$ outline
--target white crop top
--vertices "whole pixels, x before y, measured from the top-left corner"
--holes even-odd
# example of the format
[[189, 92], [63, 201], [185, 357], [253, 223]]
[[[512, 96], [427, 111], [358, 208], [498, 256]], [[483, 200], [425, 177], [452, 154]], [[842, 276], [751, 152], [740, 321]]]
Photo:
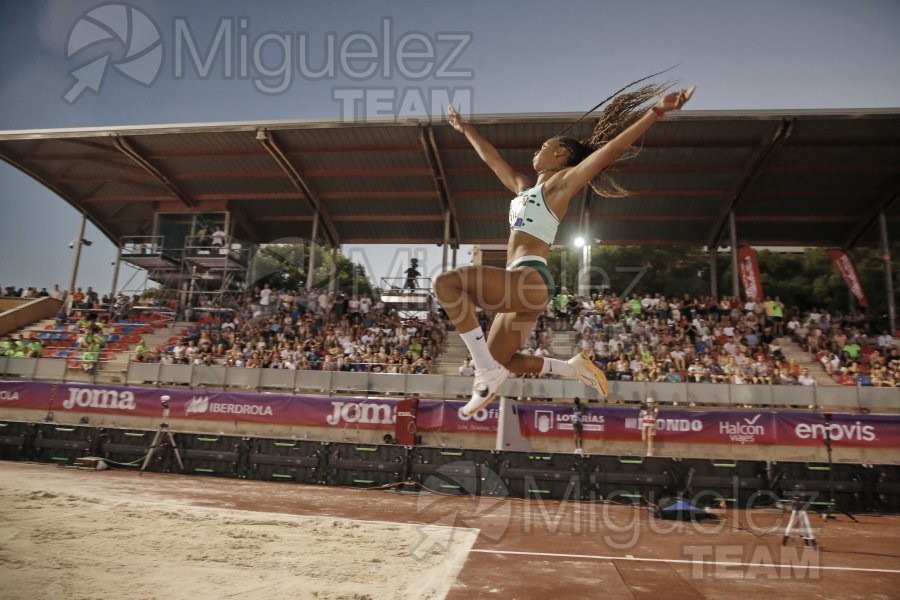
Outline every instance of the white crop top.
[[510, 230], [523, 231], [543, 241], [549, 245], [553, 245], [559, 224], [559, 221], [546, 204], [543, 194], [543, 183], [519, 192], [510, 204], [509, 217]]

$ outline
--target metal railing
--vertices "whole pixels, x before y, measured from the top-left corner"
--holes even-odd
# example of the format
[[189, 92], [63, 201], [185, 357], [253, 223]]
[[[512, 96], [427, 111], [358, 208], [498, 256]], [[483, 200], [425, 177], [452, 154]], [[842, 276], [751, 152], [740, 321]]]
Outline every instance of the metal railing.
[[[464, 376], [243, 368], [239, 367], [178, 365], [131, 362], [120, 371], [99, 370], [92, 373], [67, 368], [67, 360], [0, 357], [0, 375], [10, 378], [130, 385], [183, 386], [194, 388], [236, 389], [334, 395], [378, 395], [452, 399], [467, 397], [471, 392], [473, 378]], [[826, 386], [818, 387], [799, 386], [625, 382], [611, 381], [608, 403], [639, 403], [651, 396], [661, 403], [680, 406], [782, 408], [863, 410], [894, 413], [900, 412], [900, 394], [896, 388]], [[577, 396], [585, 400], [599, 399], [595, 391], [574, 380], [511, 377], [501, 389], [501, 395], [521, 399], [571, 399]], [[100, 379], [115, 373], [115, 380]]]
[[164, 236], [127, 236], [122, 238], [121, 251], [123, 258], [129, 258], [135, 256], [157, 256], [162, 254], [164, 243]]

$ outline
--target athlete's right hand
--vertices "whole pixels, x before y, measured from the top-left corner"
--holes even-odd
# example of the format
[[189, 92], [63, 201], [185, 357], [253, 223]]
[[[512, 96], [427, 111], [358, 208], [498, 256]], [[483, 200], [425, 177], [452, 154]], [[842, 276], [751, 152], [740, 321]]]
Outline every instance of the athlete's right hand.
[[462, 116], [458, 113], [452, 104], [448, 106], [448, 120], [450, 125], [457, 131], [464, 134], [464, 130], [466, 123]]

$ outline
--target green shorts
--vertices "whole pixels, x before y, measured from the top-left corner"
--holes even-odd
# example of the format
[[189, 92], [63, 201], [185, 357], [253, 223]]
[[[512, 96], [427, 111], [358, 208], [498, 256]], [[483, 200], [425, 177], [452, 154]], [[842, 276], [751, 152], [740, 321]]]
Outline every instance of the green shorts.
[[517, 269], [523, 267], [529, 267], [537, 271], [546, 286], [548, 294], [548, 298], [552, 298], [555, 292], [555, 283], [552, 275], [550, 272], [548, 267], [545, 262], [538, 260], [524, 260], [520, 261], [514, 261], [513, 265], [506, 268], [509, 270]]

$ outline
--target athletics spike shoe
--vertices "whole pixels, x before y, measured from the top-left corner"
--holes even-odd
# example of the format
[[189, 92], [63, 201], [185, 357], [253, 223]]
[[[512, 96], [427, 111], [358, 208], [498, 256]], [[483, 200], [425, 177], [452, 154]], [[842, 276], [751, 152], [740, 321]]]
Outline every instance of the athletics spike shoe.
[[495, 364], [493, 368], [485, 370], [476, 369], [472, 396], [469, 402], [464, 406], [462, 410], [465, 415], [469, 416], [488, 405], [495, 397], [499, 389], [508, 377], [509, 372], [506, 368], [499, 364]]
[[585, 384], [600, 392], [604, 397], [608, 397], [608, 383], [604, 372], [589, 359], [584, 357], [582, 353], [579, 353], [567, 361], [575, 370], [577, 378]]

